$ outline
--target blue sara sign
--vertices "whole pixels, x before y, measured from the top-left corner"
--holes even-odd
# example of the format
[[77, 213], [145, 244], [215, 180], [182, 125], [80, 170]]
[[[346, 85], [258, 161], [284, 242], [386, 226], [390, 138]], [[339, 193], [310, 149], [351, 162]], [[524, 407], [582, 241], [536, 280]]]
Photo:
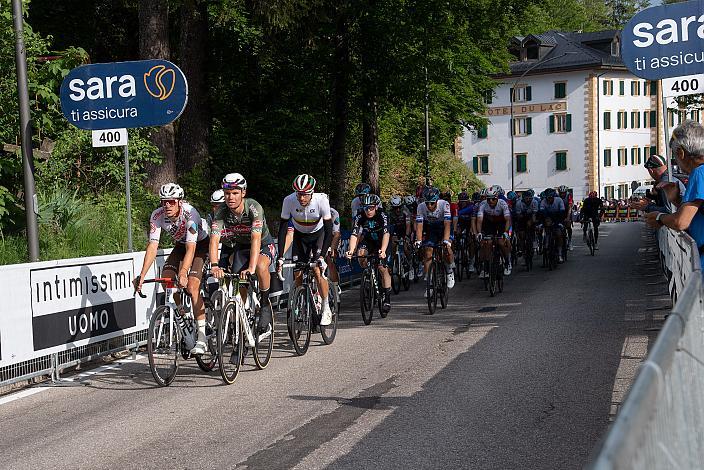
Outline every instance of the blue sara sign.
[[122, 128], [133, 128], [164, 125], [176, 120], [186, 107], [188, 93], [187, 82], [181, 70], [171, 62], [163, 60], [146, 60], [140, 61], [91, 64], [78, 67], [72, 70], [63, 80], [60, 91], [62, 113], [71, 124], [81, 129], [94, 130]]
[[704, 0], [696, 0], [687, 2], [664, 5], [648, 8], [635, 15], [623, 29], [621, 54], [625, 65], [636, 76], [651, 80], [688, 75], [692, 75], [704, 72]]

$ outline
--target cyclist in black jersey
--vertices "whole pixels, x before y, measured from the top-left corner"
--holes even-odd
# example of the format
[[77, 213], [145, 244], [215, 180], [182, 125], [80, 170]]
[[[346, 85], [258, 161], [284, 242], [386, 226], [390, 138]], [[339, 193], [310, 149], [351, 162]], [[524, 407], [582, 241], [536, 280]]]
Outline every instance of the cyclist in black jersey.
[[591, 191], [588, 196], [588, 198], [584, 200], [580, 212], [580, 219], [582, 220], [583, 234], [583, 239], [586, 244], [587, 230], [587, 220], [591, 220], [592, 222], [594, 234], [594, 249], [597, 250], [598, 246], [599, 228], [601, 217], [604, 211], [603, 202], [597, 195], [596, 191]]

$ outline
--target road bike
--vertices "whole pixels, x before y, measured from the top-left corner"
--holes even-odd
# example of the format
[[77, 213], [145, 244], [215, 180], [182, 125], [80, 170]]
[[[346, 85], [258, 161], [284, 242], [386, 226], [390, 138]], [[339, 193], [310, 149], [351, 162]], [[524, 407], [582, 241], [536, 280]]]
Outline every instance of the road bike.
[[403, 286], [404, 291], [408, 291], [411, 283], [411, 274], [412, 267], [405, 253], [405, 238], [399, 238], [396, 243], [396, 251], [392, 259], [391, 276], [391, 284], [394, 294], [398, 294]]
[[485, 274], [484, 281], [485, 290], [487, 290], [492, 298], [495, 296], [497, 291], [499, 292], [503, 292], [503, 281], [504, 259], [499, 244], [496, 242], [502, 237], [498, 237], [489, 235], [483, 235], [482, 241], [489, 241], [491, 244], [491, 252], [488, 260], [484, 261], [483, 270]]
[[430, 314], [434, 314], [437, 308], [438, 299], [443, 310], [447, 307], [448, 299], [447, 275], [444, 257], [445, 259], [446, 248], [444, 243], [427, 245], [426, 247], [432, 247], [432, 258], [426, 274], [426, 289], [428, 309]]
[[256, 367], [260, 370], [266, 368], [270, 360], [273, 348], [274, 336], [274, 319], [272, 314], [271, 320], [264, 333], [257, 334], [261, 305], [259, 299], [259, 291], [256, 276], [250, 275], [244, 280], [237, 274], [224, 273], [220, 281], [220, 287], [213, 295], [215, 299], [214, 303], [221, 306], [216, 334], [218, 354], [223, 359], [219, 362], [221, 375], [226, 384], [232, 384], [237, 377], [248, 351], [251, 349]]
[[470, 270], [471, 262], [471, 244], [473, 242], [468, 235], [468, 231], [463, 231], [456, 243], [456, 263], [457, 267], [456, 269], [458, 281], [462, 281], [464, 277], [470, 279], [472, 270]]
[[[151, 373], [157, 384], [161, 386], [169, 386], [175, 378], [179, 367], [179, 356], [186, 360], [194, 358], [201, 369], [206, 372], [212, 371], [218, 362], [218, 353], [215, 343], [215, 326], [216, 316], [210, 300], [203, 296], [206, 312], [206, 352], [201, 355], [192, 356], [190, 352], [197, 340], [198, 329], [192, 310], [192, 304], [191, 299], [186, 289], [179, 286], [176, 279], [164, 278], [145, 279], [142, 284], [153, 283], [161, 284], [165, 291], [165, 299], [164, 304], [157, 307], [151, 315], [148, 329], [147, 346], [148, 359]], [[141, 298], [148, 297], [138, 291]]]
[[373, 254], [361, 256], [357, 255], [352, 258], [367, 259], [367, 265], [362, 271], [360, 287], [360, 307], [363, 321], [365, 325], [369, 325], [372, 321], [375, 304], [381, 317], [385, 318], [389, 312], [384, 312], [382, 302], [383, 298], [381, 288], [378, 269], [380, 265], [379, 255]]
[[[318, 327], [325, 345], [332, 344], [336, 336], [339, 313], [339, 294], [335, 285], [326, 278], [325, 280], [328, 284], [328, 301], [332, 316], [332, 321], [330, 325], [321, 325], [322, 313], [322, 297], [313, 270], [318, 266], [318, 262], [305, 262], [285, 260], [283, 268], [293, 268], [301, 273], [301, 284], [293, 287], [289, 299], [287, 313], [287, 324], [289, 336], [292, 342], [297, 355], [305, 355], [309, 347], [313, 330]], [[279, 273], [279, 278], [283, 281], [283, 276]]]
[[594, 233], [592, 219], [587, 217], [586, 222], [586, 242], [591, 256], [595, 256], [595, 237]]
[[518, 237], [519, 243], [522, 248], [521, 250], [527, 272], [528, 271], [532, 270], [533, 262], [534, 251], [535, 235], [535, 230], [531, 225], [526, 225], [525, 230], [521, 232], [521, 236]]
[[556, 269], [558, 264], [558, 257], [557, 238], [555, 235], [555, 226], [553, 222], [549, 217], [545, 219], [542, 242], [543, 267], [547, 267], [550, 271]]

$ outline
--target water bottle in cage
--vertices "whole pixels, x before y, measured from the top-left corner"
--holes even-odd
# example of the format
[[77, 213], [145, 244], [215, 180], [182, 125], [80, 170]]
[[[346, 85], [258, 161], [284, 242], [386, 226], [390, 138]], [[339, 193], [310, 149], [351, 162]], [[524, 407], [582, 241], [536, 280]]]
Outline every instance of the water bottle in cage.
[[185, 347], [189, 350], [195, 346], [196, 341], [195, 326], [194, 321], [192, 317], [180, 317], [183, 324], [182, 329]]
[[313, 292], [313, 298], [315, 306], [317, 312], [321, 312], [322, 310], [322, 298], [317, 287], [314, 282], [313, 287], [314, 285]]

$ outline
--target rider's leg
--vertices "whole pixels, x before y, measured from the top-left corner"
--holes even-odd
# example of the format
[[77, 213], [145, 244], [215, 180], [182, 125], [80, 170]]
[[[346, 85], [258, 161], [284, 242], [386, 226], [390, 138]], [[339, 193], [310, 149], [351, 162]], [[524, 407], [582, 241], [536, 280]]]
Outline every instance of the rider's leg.
[[426, 248], [421, 248], [422, 252], [421, 253], [422, 262], [424, 269], [425, 274], [429, 271], [429, 267], [431, 263], [432, 257], [432, 248], [428, 247], [424, 247]]
[[[271, 304], [269, 299], [270, 281], [270, 275], [269, 268], [271, 263], [271, 259], [263, 253], [260, 253], [255, 270], [259, 284], [260, 296], [260, 303], [261, 307], [260, 312], [260, 318], [258, 328], [258, 333], [265, 333], [273, 315]], [[274, 254], [271, 254], [273, 259]]]
[[559, 259], [563, 259], [563, 254], [562, 256], [563, 250], [563, 241], [564, 243], [563, 231], [560, 227], [556, 227], [555, 232], [556, 244], [557, 242], [558, 257]]
[[599, 234], [599, 224], [600, 226], [598, 219], [594, 219], [592, 223], [593, 224], [594, 240], [595, 246], [598, 242]]

